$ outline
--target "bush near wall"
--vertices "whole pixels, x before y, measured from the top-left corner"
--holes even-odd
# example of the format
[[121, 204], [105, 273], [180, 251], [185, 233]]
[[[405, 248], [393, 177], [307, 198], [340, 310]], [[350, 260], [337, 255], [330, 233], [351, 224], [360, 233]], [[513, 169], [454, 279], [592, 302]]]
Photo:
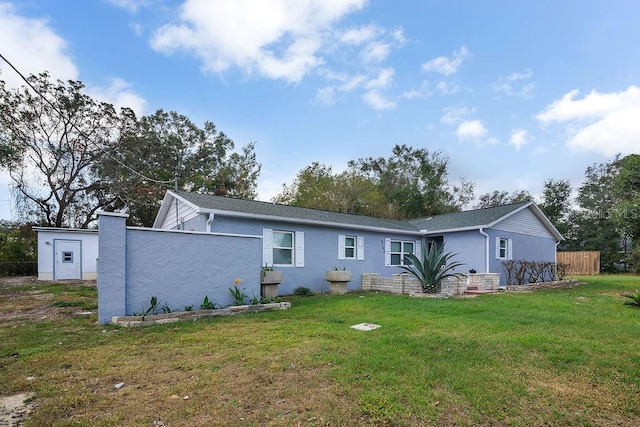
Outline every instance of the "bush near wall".
[[0, 221], [0, 276], [37, 275], [37, 238], [30, 225], [24, 225]]
[[502, 265], [506, 275], [506, 285], [521, 285], [529, 283], [546, 282], [548, 281], [563, 280], [570, 268], [570, 265], [565, 263], [545, 262], [521, 260], [511, 260], [507, 261], [503, 261]]

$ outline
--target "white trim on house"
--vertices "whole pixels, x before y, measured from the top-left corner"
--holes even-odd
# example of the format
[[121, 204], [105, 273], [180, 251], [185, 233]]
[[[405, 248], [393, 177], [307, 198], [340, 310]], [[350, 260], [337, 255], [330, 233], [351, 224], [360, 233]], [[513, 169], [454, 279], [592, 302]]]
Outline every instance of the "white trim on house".
[[130, 226], [125, 227], [129, 230], [134, 230], [152, 232], [180, 233], [185, 234], [207, 235], [210, 236], [236, 237], [247, 238], [255, 238], [262, 239], [264, 236], [254, 235], [232, 233], [212, 232], [205, 232], [188, 230], [168, 229], [155, 229], [146, 227]]
[[38, 231], [44, 231], [56, 233], [87, 233], [89, 234], [98, 233], [98, 229], [86, 229], [68, 228], [48, 227], [34, 226], [31, 230]]
[[532, 211], [536, 216], [550, 232], [557, 241], [563, 240], [563, 236], [561, 234], [546, 217], [537, 205], [533, 202], [530, 202], [488, 224], [470, 226], [447, 229], [443, 229], [431, 231], [427, 229], [421, 229], [420, 232], [426, 236], [446, 233], [477, 230], [492, 228], [497, 224], [514, 215], [528, 208], [533, 208]]
[[364, 248], [364, 237], [362, 236], [357, 236], [356, 241], [357, 239], [356, 248], [356, 259], [359, 260], [363, 260], [365, 259]]

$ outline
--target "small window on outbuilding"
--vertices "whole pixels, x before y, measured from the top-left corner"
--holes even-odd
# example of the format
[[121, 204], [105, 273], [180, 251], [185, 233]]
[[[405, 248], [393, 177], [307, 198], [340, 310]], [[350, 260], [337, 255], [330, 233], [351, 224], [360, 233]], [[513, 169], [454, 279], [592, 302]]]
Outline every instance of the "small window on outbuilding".
[[71, 251], [63, 251], [62, 256], [62, 262], [65, 263], [73, 263], [73, 252]]

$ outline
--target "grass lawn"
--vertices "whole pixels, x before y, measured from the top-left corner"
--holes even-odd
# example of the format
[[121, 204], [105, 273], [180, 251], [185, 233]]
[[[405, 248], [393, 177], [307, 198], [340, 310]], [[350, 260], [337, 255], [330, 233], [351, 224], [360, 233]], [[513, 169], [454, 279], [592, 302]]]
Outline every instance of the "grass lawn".
[[[25, 425], [151, 425], [158, 420], [159, 425], [387, 425], [640, 426], [640, 309], [623, 305], [621, 294], [640, 288], [640, 276], [597, 276], [579, 278], [587, 283], [573, 289], [491, 295], [466, 299], [421, 299], [373, 293], [358, 293], [339, 296], [290, 297], [291, 310], [128, 329], [95, 325], [96, 317], [74, 316], [74, 312], [95, 308], [96, 289], [77, 285], [27, 285], [23, 291], [40, 297], [60, 314], [42, 319], [0, 316], [0, 396], [33, 391], [36, 408]], [[380, 324], [382, 328], [367, 332], [353, 330], [349, 326], [364, 322]], [[16, 300], [0, 293], [0, 315]], [[21, 302], [23, 311], [29, 307], [28, 299]], [[125, 386], [117, 390], [114, 385], [123, 381]]]

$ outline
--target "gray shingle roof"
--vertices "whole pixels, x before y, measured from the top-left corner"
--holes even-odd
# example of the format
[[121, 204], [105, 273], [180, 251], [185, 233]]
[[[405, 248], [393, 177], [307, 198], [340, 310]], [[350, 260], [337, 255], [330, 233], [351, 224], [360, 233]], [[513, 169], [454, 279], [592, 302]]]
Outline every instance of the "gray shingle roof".
[[424, 230], [429, 233], [486, 227], [533, 202], [526, 202], [445, 214], [411, 220], [404, 221], [341, 213], [265, 202], [179, 191], [170, 191], [201, 209], [207, 210], [224, 211], [263, 217], [272, 217], [276, 220], [303, 221], [358, 227], [392, 230], [400, 232], [413, 232], [417, 234]]
[[431, 217], [421, 218], [409, 221], [412, 225], [420, 230], [426, 230], [429, 232], [433, 232], [456, 229], [486, 226], [525, 206], [532, 202], [523, 202], [521, 203], [511, 204], [488, 208], [465, 211], [438, 215]]
[[404, 231], [419, 232], [418, 228], [406, 221], [394, 220], [334, 212], [272, 203], [259, 201], [201, 194], [181, 191], [171, 191], [191, 203], [204, 209], [236, 212], [254, 215], [267, 216], [278, 218], [293, 219], [366, 227]]

